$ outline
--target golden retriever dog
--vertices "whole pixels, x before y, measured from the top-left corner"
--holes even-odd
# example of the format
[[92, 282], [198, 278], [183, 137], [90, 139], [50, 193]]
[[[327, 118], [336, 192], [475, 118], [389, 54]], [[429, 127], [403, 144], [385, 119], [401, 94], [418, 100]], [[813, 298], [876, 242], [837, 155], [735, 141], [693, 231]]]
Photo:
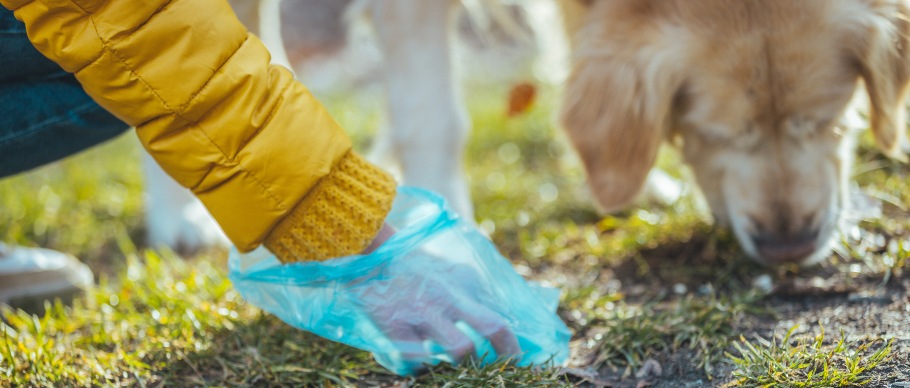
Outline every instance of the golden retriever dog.
[[746, 254], [764, 264], [815, 263], [830, 254], [848, 201], [846, 190], [854, 145], [854, 132], [840, 122], [858, 86], [864, 85], [868, 98], [870, 127], [882, 152], [895, 159], [905, 160], [901, 145], [905, 135], [904, 104], [910, 72], [910, 13], [907, 0], [579, 0], [567, 6], [567, 15], [578, 19], [573, 42], [573, 67], [565, 89], [561, 120], [586, 167], [590, 185], [600, 205], [607, 210], [624, 208], [641, 188], [663, 141], [678, 145], [719, 224], [730, 226]]

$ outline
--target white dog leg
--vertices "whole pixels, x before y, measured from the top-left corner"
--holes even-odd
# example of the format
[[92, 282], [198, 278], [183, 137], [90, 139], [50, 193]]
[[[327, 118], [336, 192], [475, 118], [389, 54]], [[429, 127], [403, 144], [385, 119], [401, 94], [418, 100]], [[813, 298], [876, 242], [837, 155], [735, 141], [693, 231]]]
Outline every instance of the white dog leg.
[[145, 202], [149, 244], [153, 247], [168, 247], [177, 251], [191, 252], [204, 248], [217, 246], [224, 247], [230, 243], [220, 228], [201, 203], [192, 194], [189, 190], [181, 186], [163, 171], [149, 154], [144, 154], [144, 163], [146, 202]]
[[249, 31], [260, 39], [269, 51], [271, 55], [271, 63], [280, 65], [292, 70], [282, 39], [281, 33], [280, 0], [228, 0], [231, 6], [239, 20], [246, 26]]
[[447, 198], [454, 210], [467, 219], [473, 220], [473, 210], [463, 168], [463, 150], [469, 130], [469, 125], [460, 87], [453, 68], [450, 34], [456, 1], [440, 1], [385, 0], [373, 3], [372, 14], [379, 43], [385, 56], [385, 78], [388, 95], [390, 147], [399, 158], [405, 184], [427, 188], [438, 192]]
[[259, 0], [259, 16], [258, 31], [250, 29], [258, 35], [271, 54], [271, 63], [283, 66], [292, 70], [292, 67], [284, 46], [281, 33], [280, 0]]

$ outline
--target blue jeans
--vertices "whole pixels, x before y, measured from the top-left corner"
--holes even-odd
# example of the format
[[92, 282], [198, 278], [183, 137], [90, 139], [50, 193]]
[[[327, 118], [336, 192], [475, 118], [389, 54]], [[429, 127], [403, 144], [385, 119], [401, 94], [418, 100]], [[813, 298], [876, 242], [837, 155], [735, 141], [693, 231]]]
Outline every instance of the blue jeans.
[[130, 127], [108, 113], [88, 96], [74, 77], [46, 58], [35, 49], [27, 38], [23, 24], [15, 19], [12, 12], [0, 6], [0, 177], [12, 175], [65, 157], [115, 137]]

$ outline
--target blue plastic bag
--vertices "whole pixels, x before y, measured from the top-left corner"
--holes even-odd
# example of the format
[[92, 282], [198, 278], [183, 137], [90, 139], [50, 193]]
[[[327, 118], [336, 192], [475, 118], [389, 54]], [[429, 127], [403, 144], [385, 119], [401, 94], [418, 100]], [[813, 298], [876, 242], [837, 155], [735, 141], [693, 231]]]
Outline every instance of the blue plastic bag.
[[510, 356], [518, 365], [562, 365], [568, 359], [570, 332], [555, 313], [559, 290], [528, 284], [499, 253], [490, 241], [469, 224], [447, 209], [443, 198], [422, 189], [401, 187], [386, 222], [398, 231], [372, 254], [343, 257], [323, 262], [281, 263], [265, 249], [242, 255], [232, 250], [229, 260], [230, 277], [235, 287], [246, 300], [292, 325], [329, 339], [371, 352], [379, 364], [400, 375], [411, 375], [440, 362], [456, 362], [464, 356], [483, 357], [482, 364]]

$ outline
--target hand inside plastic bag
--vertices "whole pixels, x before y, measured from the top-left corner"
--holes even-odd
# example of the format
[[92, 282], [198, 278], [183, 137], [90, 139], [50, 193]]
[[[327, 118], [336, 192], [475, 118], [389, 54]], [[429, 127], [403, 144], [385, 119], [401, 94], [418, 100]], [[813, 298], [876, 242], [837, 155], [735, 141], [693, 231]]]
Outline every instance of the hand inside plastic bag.
[[[362, 283], [351, 286], [351, 290], [361, 295], [360, 300], [375, 324], [401, 350], [401, 358], [415, 370], [420, 370], [423, 364], [435, 364], [439, 360], [457, 363], [469, 356], [488, 359], [509, 358], [520, 355], [521, 348], [508, 320], [500, 314], [484, 305], [484, 300], [490, 300], [490, 296], [484, 294], [485, 287], [481, 284], [482, 274], [472, 267], [458, 263], [451, 263], [446, 258], [427, 254], [416, 254], [408, 259], [422, 262], [418, 264], [387, 268], [376, 277], [367, 278]], [[440, 356], [440, 351], [449, 357]], [[481, 342], [479, 349], [475, 342]]]
[[230, 258], [230, 277], [245, 300], [276, 315], [286, 322], [324, 337], [372, 352], [378, 363], [399, 374], [413, 374], [440, 362], [458, 362], [468, 356], [477, 356], [484, 363], [500, 358], [511, 358], [519, 365], [559, 365], [567, 360], [569, 331], [555, 313], [558, 291], [530, 286], [480, 233], [445, 209], [444, 203], [439, 197], [420, 189], [400, 188], [394, 207], [386, 221], [398, 231], [372, 253], [325, 261], [283, 264], [266, 252], [242, 256], [233, 251]]

